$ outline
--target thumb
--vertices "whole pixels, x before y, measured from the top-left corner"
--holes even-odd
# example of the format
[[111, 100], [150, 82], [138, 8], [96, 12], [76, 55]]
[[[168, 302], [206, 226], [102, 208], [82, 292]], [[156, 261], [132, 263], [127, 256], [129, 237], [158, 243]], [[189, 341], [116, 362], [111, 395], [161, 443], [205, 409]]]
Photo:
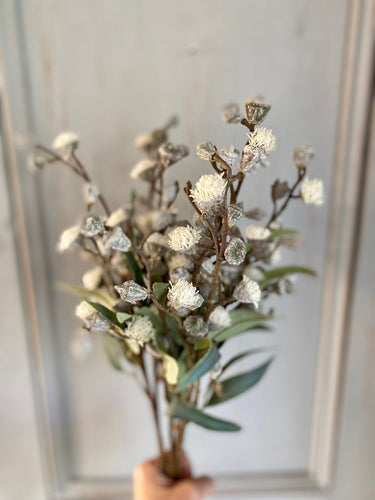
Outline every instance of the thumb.
[[212, 479], [210, 477], [206, 476], [200, 476], [202, 477], [194, 478], [191, 480], [194, 485], [196, 489], [196, 490], [202, 499], [214, 492], [214, 483]]

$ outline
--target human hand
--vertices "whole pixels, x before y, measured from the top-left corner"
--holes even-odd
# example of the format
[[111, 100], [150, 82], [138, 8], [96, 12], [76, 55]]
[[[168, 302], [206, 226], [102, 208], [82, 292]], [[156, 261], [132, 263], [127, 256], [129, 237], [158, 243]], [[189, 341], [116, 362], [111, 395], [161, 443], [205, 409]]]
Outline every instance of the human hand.
[[183, 479], [175, 481], [167, 477], [161, 470], [160, 460], [157, 459], [145, 462], [136, 467], [133, 474], [134, 484], [134, 500], [203, 500], [214, 491], [214, 483], [209, 477], [203, 476], [196, 478], [191, 478], [191, 472], [190, 465], [185, 455], [182, 463], [183, 475]]

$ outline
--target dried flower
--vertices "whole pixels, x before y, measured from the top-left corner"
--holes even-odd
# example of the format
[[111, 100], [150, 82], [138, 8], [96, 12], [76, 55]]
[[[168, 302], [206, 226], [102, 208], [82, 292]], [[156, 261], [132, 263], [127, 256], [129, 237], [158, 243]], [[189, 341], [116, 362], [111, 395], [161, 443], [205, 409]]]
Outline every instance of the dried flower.
[[147, 289], [132, 280], [130, 280], [125, 282], [119, 286], [118, 285], [114, 286], [115, 290], [117, 291], [121, 298], [123, 300], [132, 304], [134, 304], [140, 301], [146, 300], [148, 298], [148, 294]]
[[87, 206], [90, 207], [96, 202], [100, 194], [100, 192], [98, 186], [92, 183], [85, 183], [83, 188], [85, 201], [86, 201]]
[[179, 226], [169, 233], [169, 246], [174, 250], [180, 252], [186, 252], [192, 250], [199, 241], [201, 237], [201, 233], [200, 230], [190, 226]]
[[146, 343], [150, 342], [155, 337], [155, 331], [152, 323], [148, 317], [142, 316], [134, 316], [132, 320], [124, 332], [125, 336], [135, 341], [142, 346]]
[[111, 213], [111, 214], [106, 221], [106, 225], [109, 227], [113, 227], [127, 220], [127, 214], [124, 208], [120, 208], [115, 211], [116, 212]]
[[189, 153], [188, 147], [182, 144], [176, 145], [170, 142], [168, 142], [161, 145], [158, 150], [160, 157], [164, 163], [170, 165], [175, 163], [187, 156]]
[[251, 99], [246, 102], [245, 105], [246, 116], [249, 123], [253, 124], [258, 125], [263, 122], [271, 107], [271, 106], [257, 99]]
[[189, 311], [199, 308], [202, 304], [204, 300], [200, 294], [198, 290], [192, 283], [182, 279], [172, 285], [168, 292], [168, 298], [170, 306], [180, 315], [185, 316], [187, 315]]
[[210, 142], [205, 142], [207, 143], [202, 143], [197, 145], [196, 150], [197, 155], [202, 159], [207, 160], [211, 160], [213, 156], [214, 155], [215, 155], [217, 151], [215, 146]]
[[306, 204], [323, 205], [323, 194], [324, 190], [322, 181], [318, 179], [314, 179], [310, 180], [306, 178], [301, 187], [301, 196], [303, 200]]
[[221, 113], [221, 117], [224, 122], [229, 123], [237, 123], [241, 121], [241, 117], [240, 108], [238, 104], [233, 102], [230, 102], [223, 107]]
[[223, 174], [210, 174], [208, 175], [203, 175], [198, 181], [195, 186], [195, 189], [190, 189], [190, 195], [201, 211], [210, 211], [217, 205], [221, 203], [224, 197], [227, 183], [223, 178]]
[[208, 323], [210, 330], [219, 330], [230, 326], [232, 322], [228, 311], [222, 306], [217, 306], [210, 314], [208, 319]]
[[244, 233], [245, 235], [248, 240], [263, 240], [267, 239], [270, 235], [271, 233], [269, 229], [261, 226], [254, 225], [250, 225], [245, 228]]
[[240, 238], [234, 237], [229, 242], [225, 250], [224, 256], [226, 260], [229, 264], [237, 266], [241, 264], [244, 260], [246, 256], [246, 246], [244, 242]]
[[258, 148], [262, 148], [266, 154], [268, 154], [276, 149], [276, 138], [273, 134], [272, 131], [267, 129], [263, 127], [261, 127], [252, 132], [249, 133], [249, 145]]
[[72, 227], [67, 229], [63, 231], [63, 232], [60, 236], [59, 240], [57, 244], [57, 249], [59, 252], [63, 252], [67, 250], [72, 248], [79, 238], [80, 236], [80, 228], [75, 226]]
[[84, 221], [83, 224], [82, 232], [85, 236], [89, 237], [93, 237], [100, 234], [100, 233], [104, 232], [104, 223], [102, 219], [100, 217], [96, 216], [87, 216]]
[[86, 301], [82, 301], [77, 307], [75, 313], [78, 318], [82, 320], [85, 320], [90, 317], [94, 314], [96, 314], [96, 310]]
[[130, 249], [131, 245], [131, 241], [124, 233], [120, 227], [117, 227], [109, 238], [106, 243], [106, 248], [111, 248], [122, 252], [126, 252]]
[[202, 317], [198, 316], [190, 315], [184, 320], [183, 325], [185, 332], [187, 341], [194, 342], [203, 337], [207, 335], [208, 331], [208, 327]]
[[102, 279], [103, 272], [101, 266], [97, 266], [85, 272], [82, 277], [82, 282], [85, 288], [89, 290], [94, 290], [98, 288]]
[[237, 204], [232, 204], [228, 206], [228, 222], [229, 228], [233, 226], [241, 220], [244, 214], [243, 207], [243, 203], [241, 202]]
[[73, 151], [74, 150], [78, 147], [79, 143], [79, 137], [76, 133], [72, 132], [65, 132], [60, 134], [54, 139], [52, 147], [57, 150], [62, 150], [69, 149]]
[[233, 168], [236, 166], [239, 160], [240, 156], [240, 152], [232, 145], [231, 146], [223, 148], [220, 151], [220, 155], [223, 160], [224, 160]]
[[130, 177], [133, 179], [141, 179], [145, 181], [151, 182], [154, 177], [154, 171], [157, 166], [157, 161], [145, 159], [138, 162], [133, 168], [130, 173]]
[[305, 145], [295, 148], [293, 157], [294, 159], [295, 164], [299, 167], [307, 167], [315, 155], [315, 151], [314, 150], [311, 146], [307, 145]]
[[251, 280], [245, 275], [244, 275], [241, 282], [236, 286], [233, 292], [233, 297], [238, 301], [242, 303], [250, 303], [254, 304], [254, 305], [257, 310], [261, 297], [261, 290], [257, 282]]

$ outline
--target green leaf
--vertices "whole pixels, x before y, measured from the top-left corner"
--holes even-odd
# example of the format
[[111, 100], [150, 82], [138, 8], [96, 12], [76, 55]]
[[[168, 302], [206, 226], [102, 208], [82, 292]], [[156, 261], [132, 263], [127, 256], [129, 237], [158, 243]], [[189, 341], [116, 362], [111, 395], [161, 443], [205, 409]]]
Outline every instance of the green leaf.
[[265, 373], [273, 358], [258, 367], [251, 370], [232, 377], [220, 382], [220, 395], [215, 393], [212, 396], [207, 404], [207, 406], [218, 404], [233, 398], [250, 389], [258, 383]]
[[167, 296], [168, 290], [170, 286], [169, 283], [157, 282], [152, 285], [153, 290], [155, 294], [156, 298], [159, 303], [164, 303], [165, 300]]
[[206, 414], [191, 405], [189, 405], [178, 400], [176, 400], [169, 406], [168, 413], [171, 418], [176, 418], [196, 423], [198, 425], [211, 430], [232, 432], [241, 430], [241, 427], [234, 423], [216, 418]]
[[211, 340], [210, 348], [207, 351], [191, 369], [180, 378], [176, 389], [180, 392], [197, 380], [214, 367], [220, 358], [220, 354], [218, 350]]
[[104, 305], [109, 308], [113, 307], [116, 302], [116, 299], [112, 298], [107, 292], [101, 289], [89, 290], [83, 287], [79, 286], [73, 286], [65, 283], [59, 282], [57, 285], [59, 290], [71, 293], [80, 297], [88, 301], [90, 300], [96, 302], [100, 303]]
[[271, 234], [270, 235], [267, 239], [267, 241], [272, 241], [277, 238], [284, 236], [296, 234], [298, 234], [298, 232], [297, 230], [289, 229], [279, 229], [275, 230], [271, 230]]
[[176, 385], [178, 380], [179, 366], [176, 360], [171, 356], [167, 354], [163, 354], [162, 357], [162, 368], [163, 376], [169, 385]]
[[92, 307], [98, 312], [112, 323], [117, 326], [121, 327], [121, 325], [117, 318], [117, 314], [103, 305], [95, 302], [87, 301], [90, 305]]
[[244, 309], [238, 309], [230, 313], [232, 324], [218, 331], [210, 332], [208, 336], [218, 342], [222, 342], [234, 336], [256, 328], [267, 329], [267, 327], [264, 323], [272, 318], [272, 316], [262, 314], [257, 312]]
[[212, 340], [206, 337], [203, 337], [196, 341], [194, 345], [194, 349], [195, 351], [206, 350], [210, 348], [212, 344]]
[[122, 354], [118, 341], [114, 338], [107, 334], [103, 332], [104, 333], [99, 333], [103, 349], [109, 362], [112, 366], [112, 367], [118, 371], [124, 371], [121, 364]]
[[133, 252], [129, 251], [128, 252], [124, 252], [125, 255], [129, 265], [133, 273], [135, 281], [142, 286], [144, 286], [143, 272], [142, 271], [137, 261]]
[[274, 280], [278, 278], [282, 277], [286, 275], [299, 273], [306, 274], [313, 276], [316, 276], [316, 272], [312, 269], [299, 266], [284, 266], [286, 267], [281, 267], [266, 271], [264, 271], [265, 279], [260, 285], [262, 289], [269, 285]]
[[261, 348], [260, 346], [260, 348], [256, 348], [245, 351], [233, 357], [225, 363], [223, 367], [222, 368], [220, 376], [231, 366], [238, 361], [246, 357], [261, 353], [268, 350], [273, 349], [272, 347], [265, 347]]
[[130, 314], [123, 312], [118, 312], [116, 315], [116, 317], [119, 323], [122, 325], [128, 320], [131, 319], [132, 316]]

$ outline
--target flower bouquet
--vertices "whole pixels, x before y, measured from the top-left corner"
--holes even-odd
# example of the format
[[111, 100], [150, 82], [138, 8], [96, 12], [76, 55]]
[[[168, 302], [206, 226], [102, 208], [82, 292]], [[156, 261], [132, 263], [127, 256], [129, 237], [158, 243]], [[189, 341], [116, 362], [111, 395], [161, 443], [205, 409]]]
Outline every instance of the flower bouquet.
[[[169, 142], [170, 129], [178, 122], [173, 117], [164, 127], [136, 138], [136, 145], [147, 156], [132, 168], [130, 176], [148, 186], [147, 196], [132, 192], [130, 202], [114, 211], [77, 156], [79, 137], [71, 132], [60, 134], [55, 140], [51, 149], [38, 145], [30, 161], [37, 168], [58, 164], [66, 166], [82, 179], [84, 186], [85, 212], [80, 225], [71, 227], [63, 232], [57, 245], [60, 252], [74, 249], [92, 259], [95, 266], [83, 275], [83, 285], [68, 288], [84, 300], [75, 308], [84, 330], [101, 336], [105, 353], [115, 369], [127, 372], [136, 377], [143, 392], [150, 401], [163, 471], [172, 478], [180, 478], [182, 449], [186, 425], [191, 422], [211, 430], [231, 432], [241, 430], [237, 424], [213, 416], [207, 409], [238, 396], [258, 383], [270, 365], [273, 357], [247, 371], [228, 377], [227, 369], [246, 357], [256, 354], [260, 349], [238, 352], [233, 358], [222, 360], [222, 347], [235, 336], [250, 331], [267, 329], [274, 314], [266, 309], [266, 300], [273, 294], [291, 293], [293, 287], [290, 276], [296, 273], [315, 274], [312, 270], [297, 266], [275, 267], [280, 246], [295, 248], [299, 245], [298, 231], [282, 226], [281, 217], [292, 200], [318, 205], [324, 200], [321, 180], [307, 180], [306, 169], [314, 154], [310, 146], [297, 147], [294, 152], [296, 179], [292, 182], [276, 180], [271, 187], [272, 212], [268, 215], [260, 208], [244, 206], [240, 198], [241, 188], [251, 173], [268, 165], [268, 157], [277, 145], [272, 131], [260, 126], [271, 107], [260, 99], [251, 99], [245, 103], [244, 116], [236, 103], [230, 103], [222, 109], [224, 122], [241, 125], [248, 135], [241, 153], [232, 146], [219, 149], [211, 142], [198, 144], [196, 152], [212, 171], [203, 175], [194, 186], [188, 180], [183, 188], [192, 213], [191, 222], [179, 219], [174, 203], [180, 190], [178, 181], [166, 185], [163, 174], [185, 158], [189, 152], [186, 146]], [[240, 219], [249, 220], [242, 233], [238, 226]]]

